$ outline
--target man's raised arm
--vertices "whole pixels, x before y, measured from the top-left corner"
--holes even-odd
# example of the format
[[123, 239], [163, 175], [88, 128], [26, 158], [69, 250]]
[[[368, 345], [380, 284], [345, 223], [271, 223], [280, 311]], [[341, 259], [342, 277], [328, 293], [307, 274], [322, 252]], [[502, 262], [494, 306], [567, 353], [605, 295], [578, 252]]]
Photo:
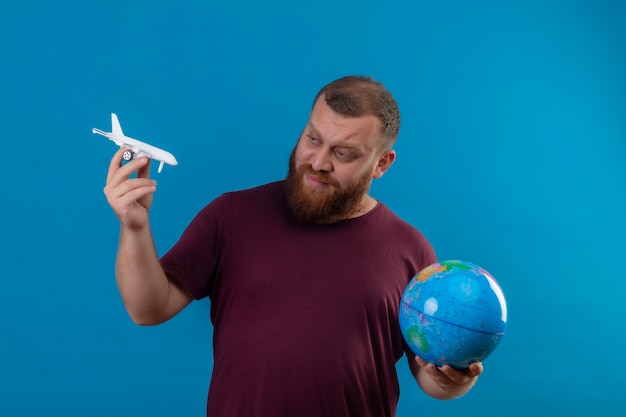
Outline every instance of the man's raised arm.
[[[107, 200], [121, 223], [120, 239], [116, 263], [116, 280], [126, 309], [134, 322], [140, 325], [152, 325], [161, 323], [171, 318], [191, 302], [192, 296], [170, 280], [161, 268], [149, 224], [149, 212], [156, 187], [156, 182], [149, 178], [150, 162], [148, 158], [142, 157], [122, 165], [123, 147], [114, 156], [111, 161], [104, 190]], [[129, 177], [137, 171], [136, 179]]]

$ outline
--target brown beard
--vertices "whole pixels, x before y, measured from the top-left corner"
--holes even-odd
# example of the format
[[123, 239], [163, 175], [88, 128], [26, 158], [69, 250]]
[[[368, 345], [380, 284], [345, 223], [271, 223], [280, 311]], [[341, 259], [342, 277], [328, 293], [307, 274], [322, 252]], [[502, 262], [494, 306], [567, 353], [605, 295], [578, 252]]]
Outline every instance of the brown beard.
[[[326, 172], [314, 170], [311, 165], [304, 165], [296, 169], [295, 164], [295, 148], [291, 154], [289, 162], [289, 169], [285, 184], [285, 191], [288, 205], [294, 217], [302, 223], [315, 224], [331, 224], [346, 219], [357, 213], [363, 197], [368, 191], [371, 181], [371, 176], [368, 172], [362, 176], [354, 183], [344, 188]], [[306, 187], [303, 182], [305, 173], [309, 173], [330, 186], [323, 189], [318, 189], [311, 187]]]

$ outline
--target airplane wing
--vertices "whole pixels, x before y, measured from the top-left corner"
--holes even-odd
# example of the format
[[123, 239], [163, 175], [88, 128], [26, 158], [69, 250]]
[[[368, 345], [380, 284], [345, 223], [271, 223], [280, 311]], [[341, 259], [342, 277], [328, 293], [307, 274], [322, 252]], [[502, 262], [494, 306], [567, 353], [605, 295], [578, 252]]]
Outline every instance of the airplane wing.
[[170, 153], [164, 150], [128, 137], [125, 137], [128, 142], [125, 145], [132, 149], [136, 156], [145, 156], [155, 160], [160, 161], [158, 172], [160, 173], [163, 167], [164, 163], [174, 166], [176, 166], [178, 163], [175, 157]]
[[126, 146], [128, 145], [124, 142], [120, 141], [112, 132], [106, 132], [102, 130], [97, 128], [93, 128], [92, 131], [94, 134], [98, 134], [108, 138], [108, 139], [112, 141], [117, 145], [121, 147]]

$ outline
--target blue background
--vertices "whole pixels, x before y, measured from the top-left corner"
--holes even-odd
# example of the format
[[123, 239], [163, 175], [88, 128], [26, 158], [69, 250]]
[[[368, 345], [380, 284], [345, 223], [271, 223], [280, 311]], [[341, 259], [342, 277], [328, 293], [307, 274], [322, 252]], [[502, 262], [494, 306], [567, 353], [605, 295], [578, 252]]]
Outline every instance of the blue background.
[[426, 234], [442, 259], [464, 259], [483, 266], [498, 279], [508, 297], [509, 331], [496, 351], [485, 362], [485, 372], [470, 395], [446, 403], [428, 398], [415, 387], [403, 359], [399, 366], [402, 391], [398, 415], [535, 416], [616, 416], [623, 408], [625, 366], [623, 357], [626, 322], [624, 264], [626, 252], [626, 3], [621, 1], [339, 1], [109, 1], [105, 2], [10, 0], [0, 6], [0, 81], [2, 238], [0, 285], [0, 415], [104, 416], [108, 415], [203, 416], [211, 366], [211, 331], [208, 300], [195, 303], [170, 322], [150, 329], [134, 326], [125, 313], [113, 279], [118, 224], [102, 193], [108, 164], [116, 146], [91, 132], [92, 126], [110, 130], [110, 112], [118, 113], [125, 133], [171, 151], [181, 164], [154, 175], [159, 184], [151, 216], [158, 252], [167, 251], [199, 208], [221, 193], [283, 178], [289, 154], [308, 116], [312, 98], [324, 83], [347, 74], [369, 74], [384, 82], [398, 99], [403, 117], [396, 164], [373, 187], [373, 194]]

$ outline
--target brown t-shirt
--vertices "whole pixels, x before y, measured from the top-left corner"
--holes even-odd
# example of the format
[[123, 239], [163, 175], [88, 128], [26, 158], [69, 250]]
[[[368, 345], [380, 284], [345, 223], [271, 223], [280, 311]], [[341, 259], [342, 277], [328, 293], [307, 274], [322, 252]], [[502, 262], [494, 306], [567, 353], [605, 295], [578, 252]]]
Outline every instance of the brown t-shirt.
[[398, 323], [398, 307], [401, 295], [409, 280], [422, 268], [436, 261], [433, 249], [421, 233], [395, 215], [382, 203], [363, 216], [331, 225], [303, 225], [293, 220], [285, 203], [283, 185], [281, 181], [242, 191], [223, 194], [199, 212], [176, 244], [161, 260], [164, 270], [197, 299], [209, 296], [211, 303], [211, 317], [214, 327], [214, 366], [208, 398], [207, 415], [220, 417], [239, 416], [290, 416], [306, 417], [339, 416], [378, 417], [395, 415], [399, 392], [395, 364], [402, 357], [404, 345]]

